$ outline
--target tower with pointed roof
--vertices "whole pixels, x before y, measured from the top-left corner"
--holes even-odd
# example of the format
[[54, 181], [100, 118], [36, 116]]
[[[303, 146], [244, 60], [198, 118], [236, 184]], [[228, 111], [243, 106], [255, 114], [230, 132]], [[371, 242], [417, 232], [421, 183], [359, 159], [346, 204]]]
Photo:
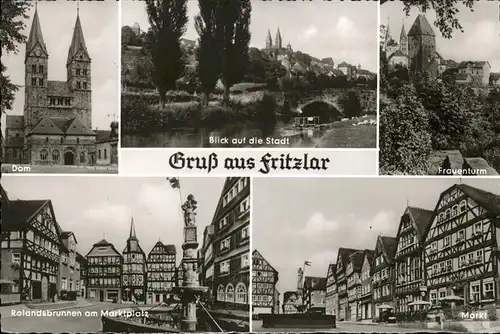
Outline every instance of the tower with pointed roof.
[[413, 76], [426, 73], [431, 77], [437, 77], [436, 48], [436, 38], [433, 30], [427, 19], [423, 14], [419, 14], [408, 33], [408, 55], [410, 59], [410, 70]]
[[404, 23], [403, 23], [401, 31], [400, 36], [399, 48], [403, 54], [408, 55], [408, 36], [407, 36], [405, 28]]
[[129, 236], [126, 242], [126, 245], [122, 253], [123, 255], [122, 284], [122, 295], [124, 300], [129, 301], [135, 301], [139, 303], [146, 303], [145, 292], [145, 288], [146, 256], [139, 244], [136, 234], [133, 217], [131, 220]]
[[270, 49], [273, 46], [271, 34], [270, 30], [268, 30], [266, 41], [266, 49]]
[[279, 49], [283, 48], [282, 47], [282, 39], [279, 27], [278, 26], [275, 40], [275, 47]]

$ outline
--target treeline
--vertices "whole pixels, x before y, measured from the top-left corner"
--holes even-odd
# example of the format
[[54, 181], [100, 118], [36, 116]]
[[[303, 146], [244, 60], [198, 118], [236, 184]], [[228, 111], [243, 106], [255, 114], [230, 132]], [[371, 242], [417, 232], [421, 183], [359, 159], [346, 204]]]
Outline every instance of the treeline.
[[500, 93], [498, 89], [490, 91], [475, 91], [470, 87], [450, 81], [441, 82], [424, 75], [411, 80], [407, 69], [401, 66], [389, 67], [386, 60], [382, 57], [381, 66], [380, 136], [380, 169], [382, 174], [427, 174], [429, 156], [433, 150], [458, 150], [466, 157], [483, 157], [495, 170], [500, 170]]

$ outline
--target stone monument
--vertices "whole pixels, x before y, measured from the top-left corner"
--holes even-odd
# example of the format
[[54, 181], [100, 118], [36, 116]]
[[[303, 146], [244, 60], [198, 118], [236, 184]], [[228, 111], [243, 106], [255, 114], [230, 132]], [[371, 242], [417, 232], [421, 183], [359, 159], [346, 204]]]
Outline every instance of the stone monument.
[[196, 312], [197, 308], [197, 299], [204, 293], [208, 291], [208, 287], [203, 287], [199, 286], [198, 271], [198, 262], [197, 249], [199, 245], [197, 241], [196, 214], [197, 202], [194, 198], [194, 196], [190, 194], [185, 202], [181, 207], [184, 213], [184, 241], [182, 245], [183, 255], [181, 262], [183, 274], [183, 281], [182, 286], [173, 288], [173, 291], [178, 294], [181, 300], [183, 309], [182, 330], [185, 332], [196, 332], [197, 318]]

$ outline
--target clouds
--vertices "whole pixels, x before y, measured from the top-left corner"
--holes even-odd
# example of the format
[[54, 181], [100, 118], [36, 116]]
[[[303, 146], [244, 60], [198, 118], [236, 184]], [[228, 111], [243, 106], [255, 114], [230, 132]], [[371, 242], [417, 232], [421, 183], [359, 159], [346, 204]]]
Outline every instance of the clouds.
[[339, 230], [340, 226], [339, 222], [326, 219], [322, 212], [315, 212], [309, 219], [305, 224], [304, 228], [300, 229], [296, 232], [299, 236], [314, 237], [322, 234], [334, 232]]
[[315, 38], [318, 34], [318, 30], [315, 25], [311, 25], [303, 32], [302, 37], [303, 39], [307, 40]]

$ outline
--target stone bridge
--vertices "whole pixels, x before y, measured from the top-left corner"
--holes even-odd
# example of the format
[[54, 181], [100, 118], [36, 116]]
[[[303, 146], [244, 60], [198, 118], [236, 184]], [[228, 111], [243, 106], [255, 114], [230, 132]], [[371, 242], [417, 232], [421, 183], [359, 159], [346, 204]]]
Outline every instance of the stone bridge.
[[302, 110], [306, 109], [310, 106], [315, 105], [325, 104], [335, 109], [343, 116], [343, 108], [340, 102], [340, 98], [345, 95], [345, 90], [338, 90], [330, 89], [332, 90], [327, 90], [309, 93], [303, 95], [298, 98], [297, 103], [297, 108]]

